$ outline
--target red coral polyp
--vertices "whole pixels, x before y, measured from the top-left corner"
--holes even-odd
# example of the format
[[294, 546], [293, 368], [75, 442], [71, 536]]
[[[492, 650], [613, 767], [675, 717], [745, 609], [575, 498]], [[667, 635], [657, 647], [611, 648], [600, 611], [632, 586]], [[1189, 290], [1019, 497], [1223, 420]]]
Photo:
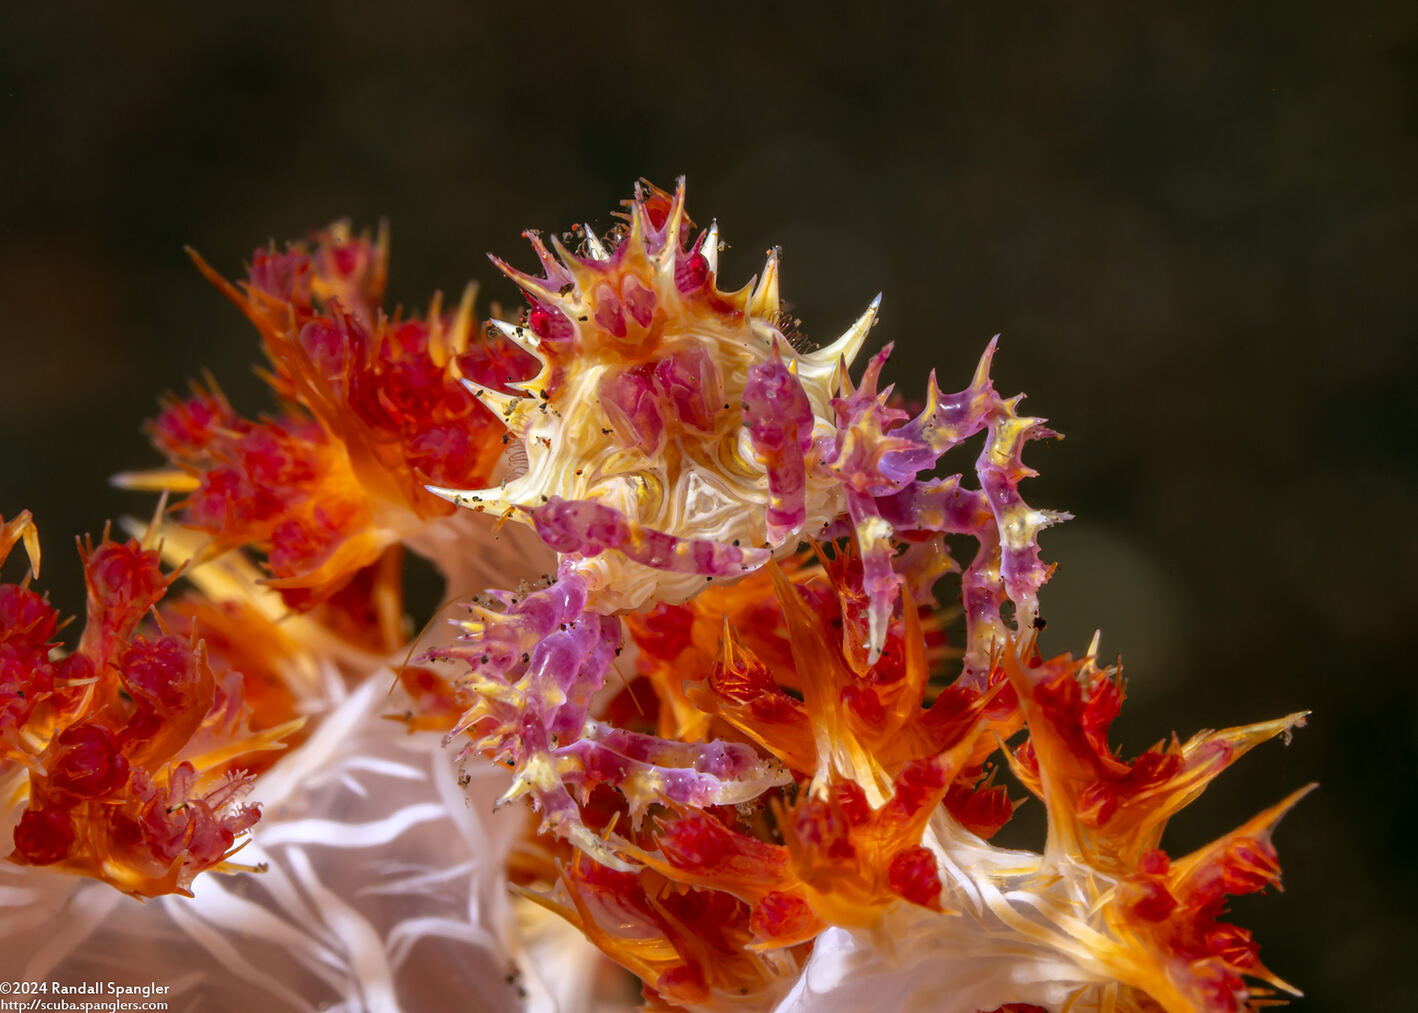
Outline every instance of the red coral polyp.
[[490, 479], [504, 452], [501, 422], [463, 386], [465, 378], [502, 386], [530, 375], [531, 359], [503, 338], [483, 335], [474, 324], [470, 294], [453, 315], [444, 313], [437, 298], [425, 317], [388, 317], [382, 308], [388, 237], [354, 236], [343, 222], [317, 235], [312, 243], [256, 251], [244, 283], [230, 284], [198, 258], [198, 266], [258, 327], [273, 371], [266, 375], [282, 405], [278, 414], [256, 420], [240, 416], [209, 382], [184, 400], [170, 399], [150, 428], [154, 443], [170, 460], [172, 469], [120, 476], [129, 486], [185, 492], [176, 512], [180, 521], [210, 535], [212, 553], [246, 547], [264, 553], [272, 580], [290, 606], [305, 611], [324, 603], [390, 548], [448, 517], [453, 508], [424, 489], [426, 485], [470, 485]]
[[300, 723], [266, 721], [266, 730], [251, 732], [241, 676], [230, 672], [219, 690], [202, 642], [170, 633], [148, 636], [137, 633], [141, 620], [163, 597], [174, 576], [163, 572], [157, 552], [136, 540], [105, 541], [84, 551], [88, 621], [76, 652], [53, 662], [49, 657], [60, 649], [49, 640], [57, 627], [55, 610], [24, 586], [0, 585], [0, 775], [24, 774], [11, 804], [24, 808], [14, 823], [10, 862], [49, 867], [96, 878], [141, 897], [186, 891], [198, 872], [222, 867], [260, 811], [240, 804], [252, 777], [239, 771], [241, 758], [274, 750]]
[[112, 732], [100, 725], [86, 722], [69, 727], [56, 737], [42, 758], [48, 773], [45, 783], [45, 794], [59, 803], [74, 803], [98, 798], [115, 793], [126, 787], [130, 776], [129, 760], [120, 752], [117, 740]]
[[75, 832], [69, 809], [29, 809], [22, 816], [13, 833], [14, 856], [27, 864], [39, 866], [51, 865], [63, 860], [69, 855], [75, 840]]

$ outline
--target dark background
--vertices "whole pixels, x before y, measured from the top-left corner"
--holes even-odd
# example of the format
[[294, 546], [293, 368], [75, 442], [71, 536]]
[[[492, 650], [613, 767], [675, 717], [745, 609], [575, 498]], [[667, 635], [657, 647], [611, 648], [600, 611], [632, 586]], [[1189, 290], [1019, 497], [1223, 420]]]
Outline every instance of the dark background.
[[190, 243], [231, 276], [255, 246], [343, 217], [393, 223], [392, 296], [414, 308], [481, 278], [485, 297], [515, 300], [482, 255], [489, 249], [531, 267], [521, 228], [561, 229], [588, 218], [603, 229], [635, 179], [688, 177], [691, 213], [722, 226], [724, 283], [747, 281], [770, 244], [784, 248], [783, 290], [811, 338], [834, 338], [879, 290], [887, 293], [875, 341], [897, 341], [892, 376], [917, 393], [931, 364], [958, 390], [990, 335], [1004, 333], [994, 376], [1069, 436], [1065, 443], [1032, 446], [1031, 502], [1072, 510], [1078, 519], [1044, 536], [1045, 556], [1062, 564], [1043, 600], [1049, 650], [1081, 649], [1095, 625], [1128, 665], [1131, 699], [1114, 737], [1133, 753], [1162, 735], [1314, 710], [1290, 749], [1270, 744], [1245, 759], [1176, 824], [1169, 849], [1190, 848], [1312, 779], [1323, 784], [1277, 832], [1287, 892], [1238, 904], [1271, 967], [1309, 992], [1299, 1009], [1415, 1009], [1415, 692], [1411, 658], [1418, 493], [1411, 464], [1418, 214], [1418, 7], [1406, 3], [1080, 4], [904, 5], [882, 11], [801, 4], [494, 7], [402, 0], [394, 17], [354, 3], [225, 5], [9, 4], [0, 16], [0, 513], [32, 508], [46, 537], [45, 584], [68, 612], [81, 609], [79, 569], [68, 539], [152, 501], [108, 488], [108, 474], [159, 463], [138, 428], [159, 396], [209, 367], [242, 410], [262, 410], [256, 335], [181, 253]]

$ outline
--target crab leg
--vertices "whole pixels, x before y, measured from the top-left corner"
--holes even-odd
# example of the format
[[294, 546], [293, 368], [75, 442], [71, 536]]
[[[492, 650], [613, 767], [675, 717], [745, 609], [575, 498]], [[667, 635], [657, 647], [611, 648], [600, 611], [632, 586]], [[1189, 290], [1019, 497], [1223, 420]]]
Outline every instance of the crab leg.
[[762, 566], [770, 556], [768, 549], [742, 548], [707, 539], [684, 538], [644, 526], [612, 507], [589, 500], [566, 500], [552, 496], [543, 505], [529, 510], [533, 526], [548, 546], [559, 552], [589, 557], [614, 549], [636, 563], [663, 571], [704, 574], [708, 576], [737, 576]]
[[775, 342], [772, 359], [750, 368], [743, 397], [744, 417], [751, 445], [766, 467], [770, 500], [766, 512], [768, 540], [775, 544], [782, 543], [801, 529], [805, 521], [806, 453], [811, 448], [814, 418], [811, 406], [795, 371], [785, 364]]

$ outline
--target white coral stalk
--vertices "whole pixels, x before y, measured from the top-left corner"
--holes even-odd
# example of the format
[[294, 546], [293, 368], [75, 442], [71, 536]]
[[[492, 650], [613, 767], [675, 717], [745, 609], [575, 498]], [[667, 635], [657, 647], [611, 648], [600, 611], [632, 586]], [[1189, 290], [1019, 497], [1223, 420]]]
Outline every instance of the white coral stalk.
[[[37, 870], [0, 866], [0, 941], [12, 974], [32, 980], [152, 979], [202, 1001], [204, 1008], [248, 1009], [275, 1001], [280, 1008], [364, 1010], [450, 1008], [476, 995], [487, 1010], [557, 1009], [552, 990], [588, 993], [573, 976], [545, 985], [524, 953], [506, 891], [505, 858], [523, 830], [524, 814], [510, 809], [493, 815], [492, 803], [505, 787], [506, 776], [495, 768], [468, 769], [463, 787], [451, 754], [433, 733], [410, 734], [386, 719], [391, 672], [380, 669], [332, 706], [313, 736], [257, 782], [255, 794], [264, 804], [263, 820], [240, 859], [264, 871], [198, 878], [191, 898], [169, 897], [144, 904], [103, 885]], [[558, 970], [590, 973], [599, 961], [560, 940]]]

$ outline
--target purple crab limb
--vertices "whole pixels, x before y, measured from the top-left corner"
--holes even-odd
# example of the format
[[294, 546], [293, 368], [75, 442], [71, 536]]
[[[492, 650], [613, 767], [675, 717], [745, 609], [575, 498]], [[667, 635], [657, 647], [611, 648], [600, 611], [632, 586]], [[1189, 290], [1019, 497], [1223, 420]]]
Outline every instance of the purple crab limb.
[[494, 591], [489, 595], [503, 610], [474, 605], [475, 618], [462, 624], [468, 634], [452, 646], [432, 653], [431, 657], [463, 661], [469, 668], [456, 685], [470, 705], [452, 734], [473, 733], [466, 753], [482, 752], [514, 768], [514, 783], [498, 804], [529, 794], [542, 814], [542, 829], [564, 837], [605, 865], [621, 869], [632, 868], [617, 853], [615, 839], [597, 836], [584, 825], [572, 788], [585, 798], [596, 785], [604, 784], [624, 792], [637, 823], [651, 803], [699, 806], [737, 804], [785, 781], [788, 774], [744, 744], [713, 742], [685, 744], [625, 731], [589, 719], [592, 698], [602, 687], [622, 643], [622, 621], [587, 609], [587, 584], [570, 561], [562, 563], [556, 583], [530, 592]]
[[658, 570], [714, 576], [738, 576], [762, 566], [771, 557], [768, 549], [742, 548], [707, 539], [682, 538], [644, 526], [612, 507], [589, 500], [566, 500], [551, 496], [543, 505], [530, 510], [532, 522], [537, 532], [549, 547], [561, 553], [590, 557], [615, 549], [634, 562]]
[[928, 466], [932, 466], [947, 451], [984, 429], [993, 414], [1007, 404], [1012, 408], [1014, 402], [1004, 403], [995, 391], [990, 376], [991, 365], [998, 343], [997, 335], [988, 345], [978, 364], [970, 385], [958, 393], [946, 395], [941, 392], [937, 382], [935, 371], [931, 372], [928, 383], [926, 404], [921, 414], [902, 427], [898, 435], [916, 445], [927, 447], [934, 454]]
[[[1018, 482], [1034, 473], [1021, 463], [1022, 446], [1031, 439], [1055, 436], [1039, 419], [1017, 416], [1018, 399], [1003, 400], [995, 391], [989, 373], [996, 344], [993, 340], [981, 359], [970, 385], [954, 395], [942, 394], [932, 373], [924, 410], [914, 418], [888, 404], [891, 388], [878, 392], [879, 376], [891, 346], [874, 356], [858, 385], [833, 401], [838, 421], [837, 439], [822, 463], [836, 473], [847, 492], [848, 513], [863, 560], [865, 589], [870, 601], [869, 657], [878, 658], [901, 580], [892, 567], [894, 537], [918, 533], [966, 533], [978, 538], [981, 548], [962, 576], [962, 593], [968, 624], [965, 676], [971, 682], [987, 677], [989, 653], [1006, 632], [1000, 610], [1006, 597], [1014, 602], [1018, 623], [1032, 622], [1037, 610], [1037, 591], [1051, 571], [1038, 558], [1037, 532], [1066, 515], [1030, 509], [1018, 492]], [[989, 435], [975, 467], [981, 489], [962, 490], [958, 476], [944, 480], [921, 480], [921, 473], [933, 468], [944, 453], [984, 430]], [[953, 564], [937, 536], [932, 549], [912, 555], [913, 566], [934, 559], [943, 574]]]
[[874, 664], [879, 657], [886, 638], [893, 609], [898, 599], [902, 579], [893, 568], [892, 561], [896, 551], [892, 525], [882, 518], [872, 497], [856, 493], [848, 493], [848, 510], [855, 532], [863, 569], [862, 585], [868, 599], [869, 634], [868, 638], [869, 662]]
[[961, 487], [962, 476], [957, 474], [946, 478], [915, 482], [897, 494], [877, 499], [876, 506], [881, 516], [897, 531], [917, 530], [951, 534], [977, 534], [982, 527], [994, 521], [990, 503], [984, 492]]
[[453, 733], [470, 730], [479, 736], [475, 747], [516, 766], [522, 764], [534, 746], [525, 741], [528, 718], [551, 739], [570, 739], [581, 733], [593, 695], [600, 689], [622, 643], [620, 620], [585, 609], [587, 585], [581, 575], [564, 564], [556, 582], [545, 588], [526, 593], [499, 591], [490, 595], [504, 606], [502, 613], [474, 605], [475, 618], [463, 623], [467, 635], [452, 646], [431, 653], [433, 658], [459, 660], [470, 666], [456, 685], [471, 702]]
[[959, 534], [973, 536], [980, 543], [969, 565], [961, 572], [961, 595], [966, 624], [966, 644], [960, 684], [980, 690], [988, 680], [992, 651], [1003, 642], [1005, 628], [1001, 612], [1006, 596], [1000, 577], [1001, 558], [1000, 543], [990, 499], [982, 490], [962, 488], [960, 474], [917, 483], [895, 495], [876, 502], [883, 518], [900, 534], [915, 535], [928, 532], [938, 551], [927, 557], [952, 562], [943, 544], [942, 535]]
[[554, 742], [569, 740], [581, 734], [593, 696], [604, 686], [605, 676], [621, 647], [622, 633], [620, 620], [588, 613], [566, 628], [550, 634], [532, 651], [528, 671], [528, 679], [534, 693], [540, 693], [547, 706], [546, 726]]
[[876, 501], [881, 515], [898, 534], [966, 534], [974, 537], [980, 545], [971, 562], [961, 575], [961, 594], [968, 632], [961, 683], [979, 689], [988, 678], [991, 652], [1004, 641], [1007, 632], [1001, 609], [1007, 599], [1015, 602], [1017, 622], [1033, 622], [1038, 591], [1052, 570], [1039, 559], [1037, 535], [1042, 528], [1069, 518], [1067, 513], [1032, 510], [1017, 492], [1017, 481], [1029, 472], [1018, 463], [1019, 446], [1015, 444], [1008, 454], [1013, 467], [998, 466], [990, 459], [998, 445], [995, 433], [998, 427], [1000, 439], [1017, 441], [1054, 435], [1031, 419], [1005, 418], [1005, 422], [1036, 424], [1031, 429], [1026, 425], [991, 425], [991, 440], [977, 466], [984, 489], [963, 489], [960, 475], [917, 483], [896, 495]]
[[814, 417], [810, 403], [796, 375], [785, 365], [775, 343], [772, 359], [750, 367], [743, 397], [744, 423], [748, 428], [750, 443], [764, 464], [769, 488], [769, 500], [765, 515], [769, 542], [779, 544], [800, 530], [806, 519], [805, 493], [807, 472], [805, 455], [812, 446]]
[[733, 805], [753, 800], [770, 788], [788, 782], [790, 775], [780, 765], [760, 757], [756, 750], [746, 744], [715, 741], [687, 744], [623, 730], [593, 721], [579, 740], [554, 752], [555, 764], [564, 784], [579, 786], [585, 795], [598, 783], [612, 786], [623, 792], [636, 828], [651, 803], [667, 803], [697, 808], [718, 805]]
[[831, 401], [836, 414], [837, 430], [835, 442], [824, 456], [822, 463], [848, 491], [873, 496], [884, 496], [898, 491], [915, 478], [919, 471], [934, 464], [928, 448], [903, 439], [894, 432], [908, 417], [907, 413], [888, 404], [892, 387], [878, 393], [877, 386], [880, 373], [893, 348], [889, 344], [871, 359], [858, 386], [853, 390], [844, 372], [843, 395]]
[[1018, 398], [1007, 403], [1008, 413], [1000, 413], [991, 421], [988, 439], [975, 467], [995, 518], [1001, 547], [1000, 573], [1005, 589], [1019, 611], [1019, 622], [1032, 622], [1037, 614], [1037, 593], [1053, 569], [1040, 560], [1037, 534], [1044, 528], [1069, 518], [1066, 513], [1032, 509], [1018, 492], [1018, 482], [1037, 473], [1021, 463], [1023, 444], [1035, 439], [1058, 438], [1058, 434], [1043, 426], [1044, 419], [1016, 416], [1013, 410]]
[[[498, 808], [523, 796], [530, 796], [542, 815], [538, 833], [551, 833], [564, 838], [602, 864], [620, 871], [631, 871], [636, 867], [617, 853], [613, 840], [596, 835], [584, 823], [580, 808], [569, 789], [547, 732], [529, 713], [521, 719], [521, 740], [526, 757], [518, 766], [513, 784], [497, 801], [494, 808]], [[582, 783], [583, 795], [587, 794], [591, 785]]]
[[565, 837], [604, 864], [626, 871], [632, 867], [616, 855], [614, 848], [583, 825], [580, 809], [560, 776], [555, 750], [580, 738], [586, 726], [589, 708], [622, 645], [621, 620], [585, 609], [587, 589], [583, 576], [564, 563], [554, 584], [531, 592], [494, 591], [489, 596], [504, 607], [501, 613], [481, 605], [474, 606], [475, 618], [462, 624], [467, 635], [453, 645], [431, 653], [432, 658], [461, 661], [469, 667], [455, 685], [469, 706], [449, 737], [473, 733], [464, 754], [483, 753], [514, 768], [514, 783], [498, 804], [530, 794], [542, 814], [542, 829]]
[[491, 590], [485, 596], [503, 605], [503, 612], [497, 613], [477, 605], [472, 606], [483, 621], [463, 624], [476, 637], [476, 649], [467, 646], [467, 640], [452, 650], [476, 667], [506, 670], [516, 663], [517, 659], [543, 638], [586, 614], [587, 587], [584, 580], [569, 567], [562, 565], [556, 581], [543, 588], [528, 592]]

